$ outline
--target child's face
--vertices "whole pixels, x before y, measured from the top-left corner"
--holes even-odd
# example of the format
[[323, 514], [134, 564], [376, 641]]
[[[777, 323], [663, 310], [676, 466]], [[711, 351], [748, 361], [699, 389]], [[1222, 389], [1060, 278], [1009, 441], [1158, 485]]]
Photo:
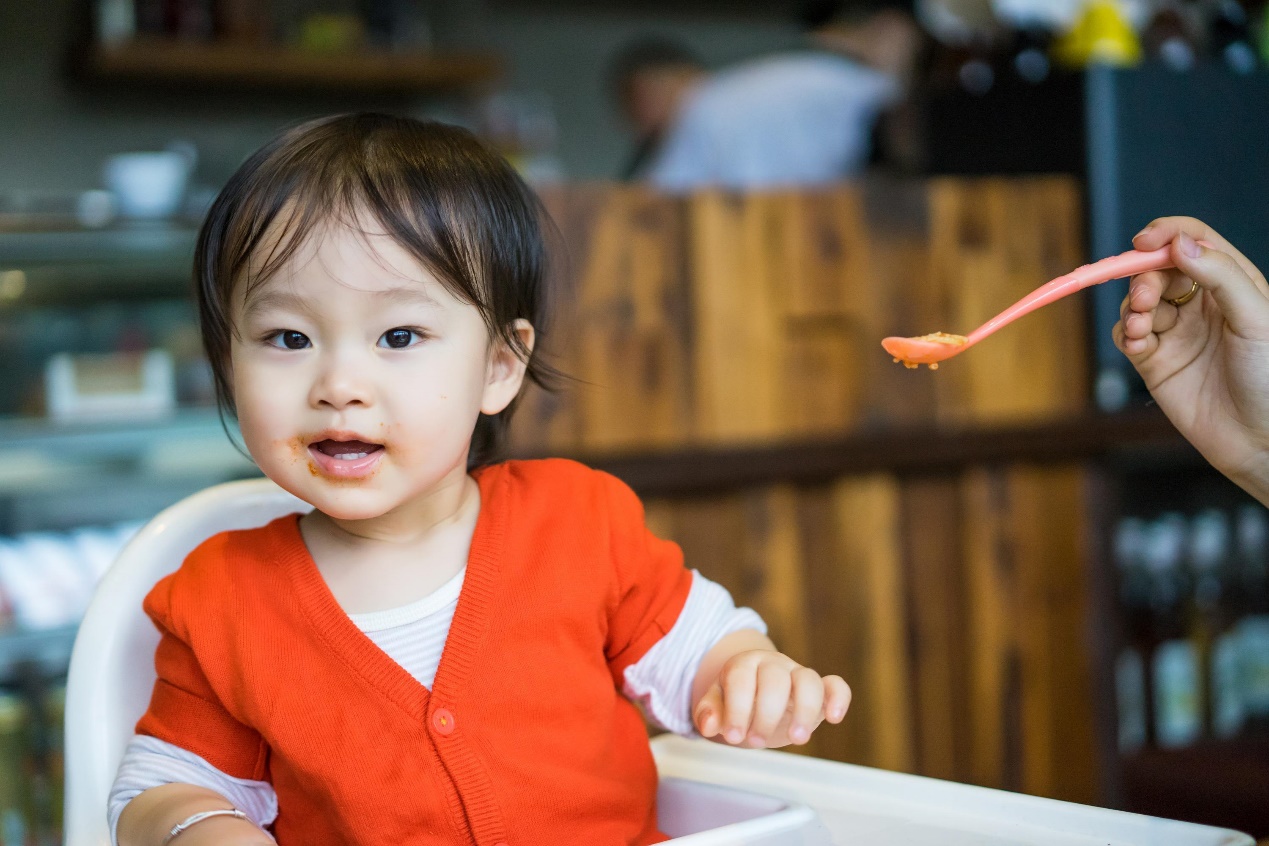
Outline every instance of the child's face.
[[[236, 336], [231, 345], [231, 378], [241, 431], [247, 448], [267, 477], [337, 520], [366, 520], [426, 507], [430, 495], [464, 479], [470, 439], [479, 413], [496, 414], [513, 399], [523, 378], [524, 364], [503, 344], [492, 344], [478, 308], [459, 300], [387, 235], [353, 233], [343, 226], [330, 226], [316, 232], [271, 279], [234, 303]], [[526, 321], [516, 322], [522, 337], [532, 344], [532, 329]]]

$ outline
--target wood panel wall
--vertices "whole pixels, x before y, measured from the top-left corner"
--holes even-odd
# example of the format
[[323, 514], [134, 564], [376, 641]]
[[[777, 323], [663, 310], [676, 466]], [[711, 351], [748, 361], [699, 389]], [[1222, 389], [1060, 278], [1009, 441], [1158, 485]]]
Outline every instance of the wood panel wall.
[[691, 499], [650, 501], [648, 511], [652, 530], [681, 544], [690, 565], [727, 586], [738, 601], [763, 615], [777, 644], [799, 662], [846, 677], [855, 695], [845, 724], [821, 729], [804, 751], [822, 757], [1093, 804], [1101, 796], [1094, 741], [1090, 659], [1086, 641], [1089, 573], [1084, 563], [1083, 471], [1075, 467], [974, 467], [958, 474], [898, 478], [887, 474], [843, 478], [832, 485], [803, 488], [780, 486]]
[[[970, 330], [1040, 284], [1083, 263], [1078, 188], [1066, 177], [866, 183], [811, 192], [669, 198], [631, 187], [573, 186], [546, 197], [562, 246], [555, 279], [564, 306], [545, 346], [555, 364], [577, 379], [560, 394], [530, 393], [517, 416], [513, 447], [521, 454], [603, 455], [804, 439], [909, 424], [957, 427], [1033, 422], [1079, 413], [1086, 402], [1083, 307], [1076, 297], [1042, 309], [934, 373], [895, 366], [878, 345], [884, 335]], [[774, 486], [647, 502], [653, 531], [681, 543], [689, 563], [764, 615], [778, 644], [796, 659], [846, 677], [856, 693], [847, 723], [820, 731], [806, 751], [819, 756], [1084, 802], [1099, 798], [1088, 658], [1084, 472], [1078, 465], [1011, 465], [845, 475], [830, 484]]]
[[514, 449], [523, 453], [638, 451], [671, 447], [771, 442], [908, 422], [936, 421], [954, 426], [1034, 422], [1084, 408], [1087, 393], [1083, 312], [1078, 297], [1050, 305], [945, 366], [936, 376], [893, 365], [878, 343], [884, 335], [970, 331], [1038, 285], [1083, 263], [1078, 187], [1066, 177], [863, 183], [807, 192], [742, 195], [708, 192], [676, 199], [631, 186], [569, 186], [544, 198], [558, 229], [555, 283], [560, 306], [556, 324], [545, 334], [544, 350], [574, 381], [557, 397], [530, 390], [518, 413]]

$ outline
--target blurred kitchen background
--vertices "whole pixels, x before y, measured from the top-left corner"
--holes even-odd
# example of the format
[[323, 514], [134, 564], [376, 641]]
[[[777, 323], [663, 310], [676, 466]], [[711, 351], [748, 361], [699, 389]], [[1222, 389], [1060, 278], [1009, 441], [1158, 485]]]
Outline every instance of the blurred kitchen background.
[[[1131, 236], [1154, 216], [1189, 213], [1211, 223], [1264, 269], [1269, 259], [1269, 25], [1265, 0], [921, 0], [895, 3], [780, 0], [45, 0], [0, 0], [0, 811], [0, 845], [60, 843], [61, 706], [70, 644], [94, 585], [127, 538], [160, 509], [207, 485], [257, 474], [215, 411], [189, 290], [192, 247], [201, 214], [240, 160], [283, 127], [333, 111], [378, 109], [463, 123], [498, 145], [540, 191], [561, 232], [557, 277], [566, 303], [550, 354], [576, 380], [557, 396], [529, 396], [513, 432], [515, 455], [572, 455], [622, 476], [646, 498], [653, 528], [683, 544], [689, 562], [764, 614], [784, 649], [853, 683], [856, 698], [845, 728], [820, 732], [808, 752], [825, 757], [1269, 834], [1269, 514], [1201, 462], [1156, 409], [1108, 337], [1127, 283], [1110, 284], [1046, 308], [935, 373], [894, 366], [877, 344], [883, 335], [969, 330], [1048, 278], [1129, 247]], [[626, 176], [638, 145], [613, 96], [612, 61], [629, 44], [680, 44], [712, 71], [791, 51], [858, 53], [833, 39], [875, 14], [900, 15], [914, 26], [898, 98], [858, 128], [869, 142], [862, 167], [821, 184], [663, 193]]]

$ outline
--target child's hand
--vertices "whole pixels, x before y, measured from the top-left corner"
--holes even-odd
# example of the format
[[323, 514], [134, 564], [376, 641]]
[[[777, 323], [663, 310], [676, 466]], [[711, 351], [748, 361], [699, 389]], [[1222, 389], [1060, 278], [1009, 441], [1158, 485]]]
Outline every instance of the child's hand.
[[[1157, 219], [1133, 239], [1138, 250], [1153, 250], [1170, 244], [1176, 269], [1135, 276], [1113, 332], [1115, 343], [1139, 371], [1155, 400], [1179, 431], [1217, 468], [1262, 501], [1269, 503], [1269, 290], [1264, 275], [1227, 241], [1199, 220], [1178, 217]], [[1197, 282], [1197, 296], [1179, 306], [1165, 301], [1183, 298]], [[1197, 240], [1207, 241], [1214, 249], [1200, 247]]]
[[850, 703], [851, 691], [842, 678], [834, 675], [823, 677], [773, 649], [759, 648], [736, 653], [726, 660], [715, 680], [698, 702], [694, 714], [694, 723], [701, 736], [752, 748], [775, 747], [805, 743], [825, 718], [831, 723], [841, 723]]

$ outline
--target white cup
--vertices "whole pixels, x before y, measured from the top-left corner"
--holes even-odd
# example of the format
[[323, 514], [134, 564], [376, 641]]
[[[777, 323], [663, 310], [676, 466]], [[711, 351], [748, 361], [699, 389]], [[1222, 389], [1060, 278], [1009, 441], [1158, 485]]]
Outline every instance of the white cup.
[[163, 151], [126, 153], [112, 156], [106, 160], [103, 171], [103, 179], [106, 186], [116, 197], [120, 213], [126, 217], [140, 219], [156, 219], [170, 217], [180, 209], [189, 177], [192, 163], [190, 157], [181, 151]]

